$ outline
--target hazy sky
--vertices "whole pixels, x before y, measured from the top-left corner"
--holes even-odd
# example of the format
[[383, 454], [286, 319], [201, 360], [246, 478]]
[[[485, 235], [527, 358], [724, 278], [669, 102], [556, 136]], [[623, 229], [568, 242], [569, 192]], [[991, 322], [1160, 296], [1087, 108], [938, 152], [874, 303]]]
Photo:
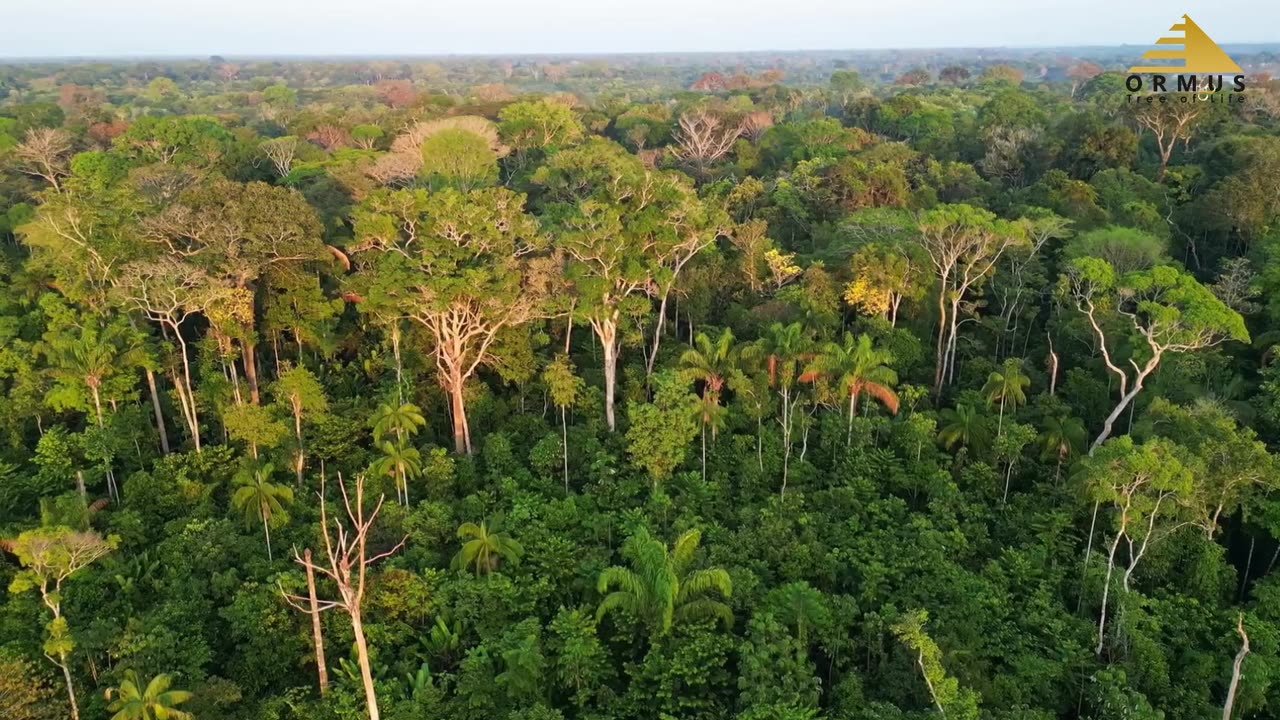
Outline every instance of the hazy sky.
[[969, 0], [658, 0], [213, 0], [0, 0], [0, 57], [136, 55], [285, 55], [597, 52], [1075, 45], [1150, 44], [1185, 12], [1219, 43], [1280, 41], [1280, 2], [1263, 0]]

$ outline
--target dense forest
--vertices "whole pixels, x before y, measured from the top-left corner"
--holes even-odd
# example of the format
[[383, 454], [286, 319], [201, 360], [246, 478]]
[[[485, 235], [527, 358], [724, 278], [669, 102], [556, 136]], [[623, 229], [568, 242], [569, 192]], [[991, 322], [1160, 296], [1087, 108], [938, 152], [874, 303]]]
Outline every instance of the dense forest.
[[0, 66], [0, 582], [0, 716], [8, 720], [416, 720], [978, 720], [1272, 718], [1280, 712], [1280, 363], [1280, 83], [1273, 51], [1232, 52], [1249, 76], [1244, 93], [1169, 94], [1170, 103], [1133, 103], [1125, 88], [1126, 50], [1058, 51], [577, 58], [16, 63]]

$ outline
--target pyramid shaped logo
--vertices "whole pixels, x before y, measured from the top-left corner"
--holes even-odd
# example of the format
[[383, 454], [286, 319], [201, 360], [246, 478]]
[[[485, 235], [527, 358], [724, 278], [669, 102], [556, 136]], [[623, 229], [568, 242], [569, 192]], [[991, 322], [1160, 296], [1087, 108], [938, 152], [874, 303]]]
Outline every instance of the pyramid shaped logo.
[[1243, 70], [1188, 16], [1183, 14], [1181, 22], [1172, 26], [1169, 31], [1182, 32], [1182, 37], [1161, 37], [1156, 44], [1162, 46], [1181, 46], [1181, 49], [1172, 50], [1162, 49], [1150, 50], [1143, 56], [1143, 60], [1183, 61], [1183, 65], [1140, 65], [1130, 68], [1129, 73], [1182, 74], [1241, 74]]

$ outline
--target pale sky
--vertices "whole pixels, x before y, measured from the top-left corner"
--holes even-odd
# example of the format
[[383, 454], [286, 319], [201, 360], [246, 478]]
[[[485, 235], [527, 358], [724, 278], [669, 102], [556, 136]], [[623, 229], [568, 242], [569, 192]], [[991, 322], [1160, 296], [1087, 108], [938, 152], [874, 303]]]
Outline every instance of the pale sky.
[[1219, 43], [1280, 42], [1280, 2], [1269, 0], [975, 0], [629, 0], [117, 0], [0, 0], [0, 57], [278, 55], [412, 55], [764, 50], [1151, 44], [1185, 12]]

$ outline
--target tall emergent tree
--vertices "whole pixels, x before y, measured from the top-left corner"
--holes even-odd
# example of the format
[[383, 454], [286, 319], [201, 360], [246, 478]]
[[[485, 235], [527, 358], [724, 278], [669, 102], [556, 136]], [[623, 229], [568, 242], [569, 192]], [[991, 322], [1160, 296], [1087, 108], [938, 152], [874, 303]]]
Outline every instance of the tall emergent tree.
[[[1061, 285], [1087, 319], [1106, 367], [1118, 379], [1120, 399], [1106, 418], [1102, 429], [1090, 448], [1092, 454], [1111, 434], [1115, 421], [1141, 391], [1166, 354], [1189, 352], [1217, 345], [1229, 339], [1244, 342], [1249, 338], [1243, 319], [1189, 274], [1171, 266], [1159, 266], [1118, 275], [1110, 262], [1092, 257], [1081, 257], [1070, 263]], [[1136, 348], [1127, 359], [1117, 353], [1127, 344]]]
[[409, 190], [374, 193], [356, 212], [357, 245], [353, 250], [357, 266], [355, 281], [358, 295], [386, 295], [407, 316], [422, 324], [432, 338], [439, 383], [450, 399], [456, 452], [470, 454], [473, 444], [466, 412], [465, 385], [478, 369], [494, 361], [492, 350], [501, 333], [549, 313], [546, 301], [551, 281], [559, 271], [536, 221], [524, 212], [524, 197], [503, 188], [485, 188], [469, 192]]
[[568, 272], [579, 299], [577, 314], [587, 320], [600, 342], [604, 360], [606, 417], [610, 430], [616, 430], [615, 398], [622, 326], [626, 317], [644, 315], [650, 308], [645, 296], [658, 296], [660, 303], [655, 342], [649, 357], [655, 357], [664, 321], [666, 301], [678, 277], [690, 260], [724, 234], [728, 216], [701, 201], [691, 183], [678, 173], [652, 171], [618, 145], [598, 139], [556, 154], [533, 177], [542, 188], [558, 246], [569, 258]]
[[937, 297], [938, 323], [934, 390], [936, 395], [953, 378], [960, 314], [970, 292], [989, 275], [1001, 257], [1009, 248], [1025, 242], [1025, 228], [1018, 224], [998, 219], [991, 212], [967, 205], [940, 205], [923, 214], [919, 222], [919, 243], [929, 258], [939, 284]]

